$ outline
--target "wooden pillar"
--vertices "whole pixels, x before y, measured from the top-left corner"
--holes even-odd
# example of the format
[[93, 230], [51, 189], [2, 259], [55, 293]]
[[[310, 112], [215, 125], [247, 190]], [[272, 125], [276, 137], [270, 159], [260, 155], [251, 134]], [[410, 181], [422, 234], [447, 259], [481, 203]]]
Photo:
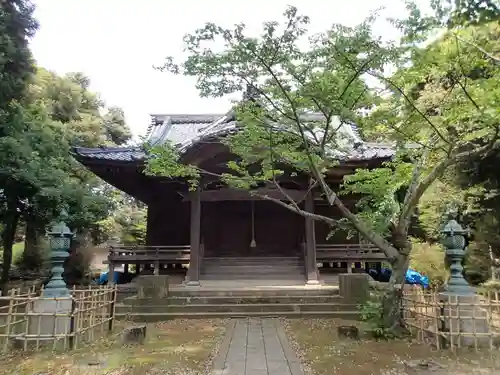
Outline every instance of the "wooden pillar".
[[201, 189], [199, 185], [191, 195], [190, 206], [190, 262], [188, 274], [189, 278], [187, 285], [190, 286], [199, 286], [200, 262], [200, 248], [201, 216]]
[[[314, 219], [306, 217], [305, 221], [306, 241], [306, 255], [305, 259], [306, 263], [306, 284], [310, 285], [314, 285], [319, 284], [318, 278], [318, 274], [316, 260], [316, 251], [315, 232]], [[310, 191], [305, 200], [305, 211], [313, 213], [314, 211], [314, 196]]]
[[114, 279], [115, 267], [114, 263], [110, 260], [108, 260], [108, 280], [107, 284], [111, 286], [115, 284]]

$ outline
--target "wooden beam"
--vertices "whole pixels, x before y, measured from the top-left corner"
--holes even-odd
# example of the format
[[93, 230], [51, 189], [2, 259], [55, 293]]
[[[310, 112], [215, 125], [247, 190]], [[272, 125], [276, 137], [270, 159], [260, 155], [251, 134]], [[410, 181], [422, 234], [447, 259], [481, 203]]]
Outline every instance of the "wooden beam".
[[[228, 201], [240, 201], [263, 200], [263, 199], [247, 190], [242, 189], [223, 188], [215, 190], [209, 190], [201, 192], [200, 196], [200, 200], [205, 202]], [[289, 196], [287, 197], [279, 190], [272, 188], [260, 188], [255, 190], [255, 192], [261, 195], [266, 195], [272, 198], [284, 201], [289, 201], [288, 197], [289, 197], [295, 201], [300, 201], [304, 200], [307, 193], [307, 191], [301, 190], [281, 189]], [[191, 201], [196, 198], [196, 194], [190, 193], [184, 195], [183, 201]]]
[[200, 266], [200, 261], [201, 217], [201, 189], [198, 184], [197, 189], [193, 192], [191, 202], [190, 234], [190, 262], [188, 274], [189, 278], [187, 285], [192, 286], [199, 286]]

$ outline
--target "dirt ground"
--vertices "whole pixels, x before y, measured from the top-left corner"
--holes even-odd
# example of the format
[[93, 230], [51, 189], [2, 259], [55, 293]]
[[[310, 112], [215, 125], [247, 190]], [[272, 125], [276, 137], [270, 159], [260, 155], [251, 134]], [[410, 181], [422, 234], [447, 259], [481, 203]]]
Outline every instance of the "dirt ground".
[[283, 320], [284, 327], [292, 343], [305, 366], [308, 375], [346, 375], [350, 374], [365, 375], [467, 375], [476, 374], [487, 375], [500, 374], [500, 352], [489, 352], [477, 353], [470, 351], [455, 354], [448, 350], [436, 351], [429, 345], [421, 344], [412, 339], [381, 341], [365, 338], [359, 340], [339, 339], [336, 328], [340, 325], [356, 325], [362, 328], [359, 322], [327, 319], [302, 319], [300, 320]]
[[38, 353], [20, 353], [0, 358], [0, 374], [35, 375], [161, 375], [175, 374], [180, 375], [203, 374], [210, 367], [212, 356], [216, 351], [221, 338], [225, 330], [226, 320], [174, 320], [166, 322], [147, 324], [147, 338], [144, 345], [132, 345], [124, 346], [121, 342], [121, 333], [125, 327], [134, 324], [123, 322], [117, 322], [116, 333], [110, 337], [97, 341], [92, 345], [82, 347], [67, 353], [42, 352]]

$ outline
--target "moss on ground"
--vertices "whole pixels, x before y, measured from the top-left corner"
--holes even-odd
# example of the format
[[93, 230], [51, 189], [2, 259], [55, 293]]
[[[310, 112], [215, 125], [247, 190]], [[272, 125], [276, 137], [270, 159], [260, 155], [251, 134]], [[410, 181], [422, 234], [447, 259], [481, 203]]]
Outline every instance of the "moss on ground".
[[48, 351], [36, 353], [17, 353], [0, 359], [0, 374], [30, 375], [34, 374], [55, 375], [85, 375], [90, 374], [101, 375], [105, 374], [122, 375], [157, 374], [190, 374], [203, 373], [205, 369], [210, 363], [211, 356], [225, 330], [225, 320], [174, 320], [166, 322], [147, 324], [147, 339], [144, 345], [136, 345], [122, 346], [121, 341], [121, 332], [125, 326], [131, 323], [118, 322], [114, 334], [106, 338], [100, 339], [90, 345], [82, 345], [74, 350], [64, 353], [56, 353]]
[[357, 325], [362, 332], [363, 327], [360, 322], [346, 321], [338, 319], [298, 319], [296, 320], [283, 320], [283, 325], [299, 356], [310, 374], [321, 375], [351, 374], [362, 375], [386, 375], [393, 374], [404, 375], [408, 374], [427, 375], [468, 375], [473, 373], [490, 374], [500, 374], [500, 357], [497, 352], [483, 352], [463, 351], [459, 353], [453, 353], [449, 350], [435, 351], [430, 344], [422, 344], [411, 338], [398, 340], [378, 341], [366, 337], [359, 340], [339, 339], [336, 328], [340, 325]]

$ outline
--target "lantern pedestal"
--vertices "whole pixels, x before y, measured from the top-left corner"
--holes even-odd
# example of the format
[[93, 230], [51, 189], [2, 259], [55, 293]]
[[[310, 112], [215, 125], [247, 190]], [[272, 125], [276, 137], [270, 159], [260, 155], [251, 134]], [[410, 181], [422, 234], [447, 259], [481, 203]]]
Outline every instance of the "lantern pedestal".
[[50, 343], [57, 339], [72, 332], [71, 319], [73, 300], [69, 291], [63, 278], [64, 266], [64, 262], [68, 258], [71, 241], [73, 234], [63, 221], [53, 225], [48, 234], [50, 239], [52, 272], [51, 278], [45, 287], [40, 298], [34, 301], [32, 307], [28, 313], [28, 333], [33, 336], [16, 341], [40, 341]]
[[[445, 292], [440, 294], [440, 299], [444, 304], [444, 308], [442, 311], [442, 317], [444, 325], [442, 330], [448, 342], [456, 346], [460, 344], [461, 347], [472, 347], [476, 345], [481, 346], [489, 346], [490, 342], [490, 337], [484, 334], [489, 333], [488, 315], [486, 310], [480, 307], [480, 297], [476, 295], [459, 295]], [[475, 333], [480, 335], [475, 337]]]
[[34, 302], [31, 318], [29, 322], [29, 333], [35, 335], [49, 336], [66, 335], [71, 333], [72, 297], [52, 299], [47, 299], [42, 297], [42, 298]]
[[[449, 343], [455, 347], [458, 345], [464, 347], [489, 344], [490, 338], [485, 334], [489, 333], [488, 315], [486, 310], [480, 307], [480, 298], [466, 280], [463, 276], [463, 268], [462, 263], [466, 253], [466, 237], [468, 233], [455, 219], [451, 218], [442, 230], [443, 237], [442, 242], [446, 250], [446, 255], [450, 262], [450, 277], [444, 292], [440, 294], [440, 298], [443, 303], [443, 308], [441, 315], [444, 327], [440, 327]], [[482, 336], [475, 336], [479, 334]]]

